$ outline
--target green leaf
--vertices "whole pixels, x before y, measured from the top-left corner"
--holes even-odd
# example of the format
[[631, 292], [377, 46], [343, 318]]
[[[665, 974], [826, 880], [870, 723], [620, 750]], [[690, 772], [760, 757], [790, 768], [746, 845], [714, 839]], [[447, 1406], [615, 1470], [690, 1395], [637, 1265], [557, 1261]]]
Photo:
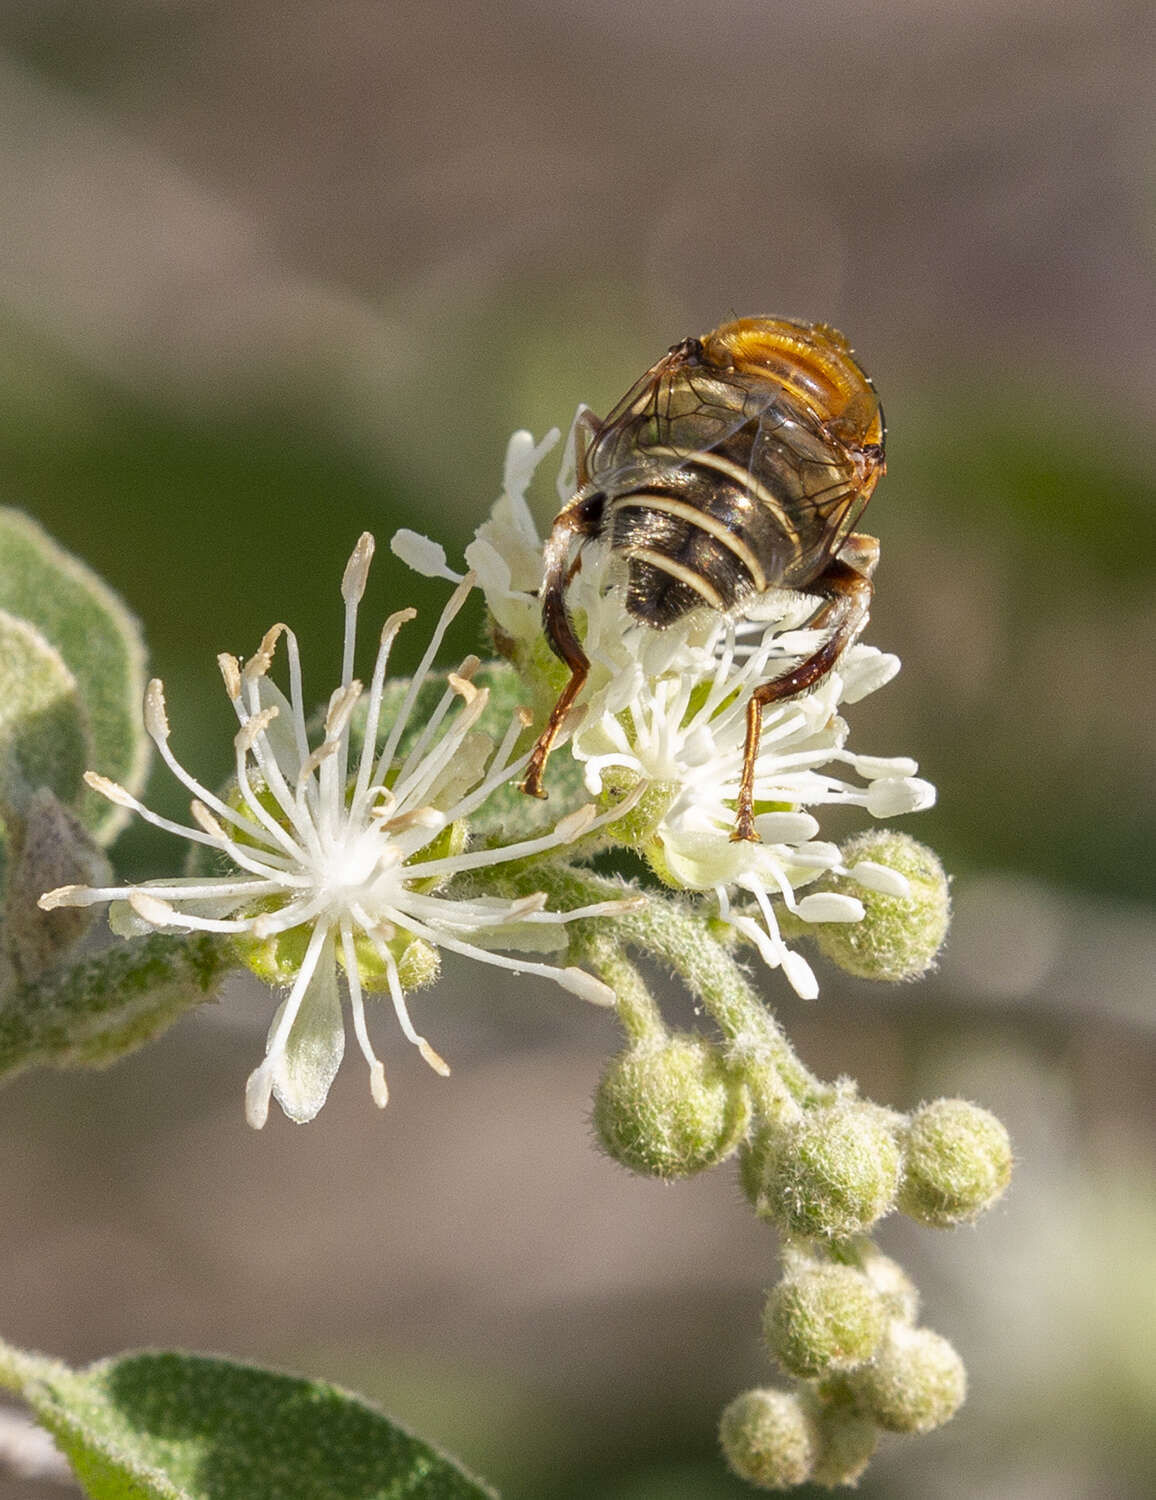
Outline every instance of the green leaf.
[[130, 942], [116, 944], [77, 963], [12, 986], [0, 996], [0, 1079], [34, 1066], [103, 1067], [153, 1039], [190, 1008], [208, 999], [226, 972], [238, 964], [230, 943], [207, 933], [176, 935], [158, 933]]
[[[91, 743], [89, 765], [136, 793], [142, 788], [149, 760], [149, 743], [143, 732], [140, 707], [143, 693], [145, 653], [138, 625], [115, 594], [88, 567], [62, 549], [32, 519], [15, 510], [0, 507], [0, 609], [32, 626], [57, 653], [75, 680]], [[104, 842], [110, 842], [129, 814], [83, 787], [74, 806], [86, 827]], [[42, 780], [59, 792], [49, 779]]]
[[496, 1500], [495, 1493], [435, 1449], [401, 1429], [363, 1399], [325, 1382], [298, 1378], [220, 1359], [170, 1352], [131, 1353], [73, 1372], [53, 1361], [12, 1351], [0, 1356], [0, 1374], [20, 1392], [69, 1459], [84, 1489], [95, 1500]]
[[31, 624], [0, 610], [0, 804], [9, 816], [21, 814], [38, 788], [47, 788], [64, 804], [73, 804], [79, 794], [90, 751], [89, 734], [76, 679], [59, 654]]

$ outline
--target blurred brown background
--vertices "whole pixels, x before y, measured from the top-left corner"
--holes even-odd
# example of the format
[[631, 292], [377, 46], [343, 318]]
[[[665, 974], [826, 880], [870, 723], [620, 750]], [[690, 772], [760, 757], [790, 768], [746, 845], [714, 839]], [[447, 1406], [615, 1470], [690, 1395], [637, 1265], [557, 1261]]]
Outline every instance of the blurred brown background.
[[[884, 550], [870, 639], [904, 657], [900, 680], [854, 714], [858, 748], [915, 755], [941, 790], [938, 809], [908, 823], [955, 871], [958, 924], [939, 976], [892, 993], [827, 976], [815, 1006], [766, 986], [810, 1064], [904, 1109], [941, 1091], [977, 1097], [1007, 1120], [1021, 1160], [1011, 1195], [978, 1228], [944, 1236], [892, 1224], [882, 1236], [924, 1287], [926, 1320], [956, 1340], [974, 1376], [969, 1405], [941, 1435], [886, 1447], [859, 1491], [870, 1499], [1131, 1500], [1156, 1488], [1156, 1182], [1152, 1173], [1153, 978], [1156, 464], [1156, 15], [1148, 3], [885, 0], [867, 4], [691, 3], [173, 0], [0, 3], [0, 498], [27, 508], [107, 577], [143, 619], [184, 760], [210, 779], [223, 774], [228, 715], [212, 655], [249, 650], [274, 618], [297, 625], [320, 697], [339, 649], [339, 570], [359, 530], [417, 526], [459, 550], [496, 491], [508, 430], [566, 424], [579, 398], [603, 411], [670, 342], [738, 313], [780, 312], [836, 322], [852, 337], [889, 411], [889, 472], [869, 515]], [[443, 1084], [389, 1041], [394, 1100], [380, 1119], [354, 1065], [315, 1126], [245, 1130], [240, 1093], [269, 1016], [268, 998], [244, 988], [103, 1077], [28, 1076], [1, 1094], [0, 1326], [11, 1339], [79, 1361], [142, 1343], [212, 1348], [345, 1380], [488, 1474], [511, 1500], [723, 1500], [740, 1495], [713, 1453], [714, 1418], [732, 1393], [771, 1376], [755, 1338], [762, 1288], [774, 1279], [773, 1238], [744, 1211], [726, 1169], [673, 1189], [633, 1181], [594, 1154], [586, 1106], [613, 1024], [543, 986], [452, 971], [418, 1014], [456, 1074]], [[384, 554], [372, 596], [380, 611], [437, 597]], [[133, 876], [173, 868], [166, 840], [137, 829], [117, 849]], [[150, 800], [175, 811], [180, 796], [157, 774]]]

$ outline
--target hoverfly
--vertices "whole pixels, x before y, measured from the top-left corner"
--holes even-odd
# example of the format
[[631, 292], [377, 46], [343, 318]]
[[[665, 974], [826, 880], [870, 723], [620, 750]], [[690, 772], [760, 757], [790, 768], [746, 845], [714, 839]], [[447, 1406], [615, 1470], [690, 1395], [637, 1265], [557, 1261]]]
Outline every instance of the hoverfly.
[[545, 762], [591, 666], [566, 609], [566, 587], [581, 559], [571, 559], [572, 545], [601, 537], [627, 562], [626, 607], [633, 618], [660, 630], [702, 607], [737, 616], [766, 590], [794, 589], [822, 600], [808, 625], [830, 632], [816, 651], [785, 673], [757, 687], [748, 703], [743, 770], [732, 838], [755, 841], [753, 788], [764, 707], [814, 687], [866, 624], [879, 543], [853, 529], [884, 470], [884, 420], [878, 397], [843, 335], [825, 325], [774, 318], [743, 318], [675, 345], [631, 388], [603, 422], [587, 418], [588, 446], [579, 459], [577, 492], [556, 518], [546, 546], [541, 603], [544, 629], [551, 648], [572, 673], [531, 755], [522, 789], [539, 797]]

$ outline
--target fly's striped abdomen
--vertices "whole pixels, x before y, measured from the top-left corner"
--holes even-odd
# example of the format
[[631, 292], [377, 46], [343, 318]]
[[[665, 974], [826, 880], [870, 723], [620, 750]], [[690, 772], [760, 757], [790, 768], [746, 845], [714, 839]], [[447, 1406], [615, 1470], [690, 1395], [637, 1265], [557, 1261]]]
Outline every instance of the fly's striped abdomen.
[[632, 616], [661, 629], [702, 605], [727, 613], [766, 588], [769, 580], [757, 546], [752, 545], [752, 522], [757, 532], [760, 518], [745, 485], [693, 461], [609, 500], [608, 529], [613, 549], [628, 560], [627, 607]]

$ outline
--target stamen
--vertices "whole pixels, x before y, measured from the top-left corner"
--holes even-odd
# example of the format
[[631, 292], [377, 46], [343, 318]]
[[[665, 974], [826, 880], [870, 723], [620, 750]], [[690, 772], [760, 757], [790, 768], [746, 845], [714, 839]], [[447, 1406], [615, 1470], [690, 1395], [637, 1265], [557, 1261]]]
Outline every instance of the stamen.
[[271, 667], [278, 638], [287, 630], [280, 622], [269, 628], [262, 640], [257, 651], [244, 665], [242, 670], [244, 679], [251, 683], [266, 675]]
[[450, 597], [434, 630], [427, 648], [411, 681], [376, 765], [375, 780], [384, 781], [385, 775], [392, 763], [418, 694], [429, 672], [449, 625], [460, 611], [474, 586], [475, 574], [467, 573]]
[[371, 1096], [378, 1108], [385, 1109], [389, 1096], [383, 1065], [374, 1052], [368, 1035], [360, 976], [351, 922], [345, 919], [341, 925], [342, 946], [346, 978], [355, 1034], [364, 1057], [369, 1064]]
[[235, 656], [229, 653], [219, 653], [217, 660], [225, 685], [230, 700], [236, 704], [241, 695], [241, 673], [240, 664]]
[[360, 760], [354, 794], [351, 802], [350, 817], [355, 821], [361, 817], [373, 770], [386, 671], [393, 644], [402, 626], [416, 617], [416, 610], [411, 608], [396, 612], [387, 619], [381, 631], [378, 651], [371, 680]]
[[387, 979], [396, 1015], [403, 1033], [410, 1042], [417, 1047], [422, 1057], [433, 1070], [443, 1077], [450, 1077], [450, 1068], [440, 1056], [416, 1030], [409, 1015], [395, 959], [387, 944], [380, 938], [375, 926], [359, 908], [354, 908], [354, 914], [365, 929], [386, 968]]
[[371, 533], [363, 532], [357, 541], [344, 571], [341, 587], [342, 596], [347, 605], [356, 606], [364, 595], [369, 569], [375, 549], [375, 540]]

